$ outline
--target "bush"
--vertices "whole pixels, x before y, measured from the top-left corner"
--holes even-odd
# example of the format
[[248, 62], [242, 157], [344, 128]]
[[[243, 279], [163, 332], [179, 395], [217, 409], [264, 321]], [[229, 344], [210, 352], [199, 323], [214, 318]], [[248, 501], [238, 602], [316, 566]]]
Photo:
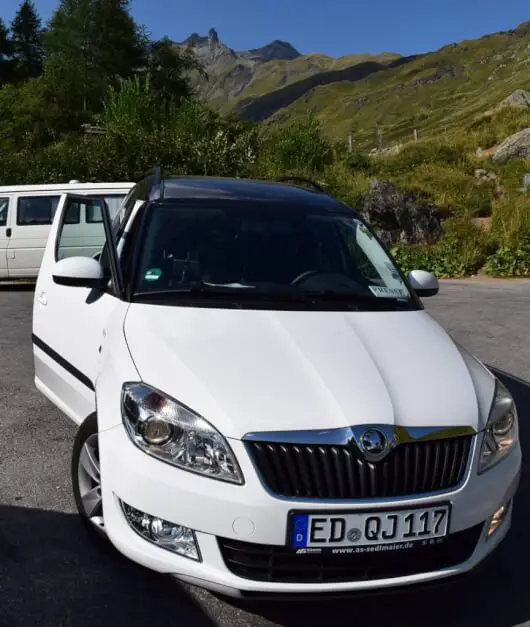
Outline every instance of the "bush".
[[455, 215], [466, 218], [487, 216], [491, 214], [492, 201], [494, 186], [493, 182], [480, 182], [473, 177], [454, 167], [435, 164], [425, 164], [419, 166], [409, 174], [393, 179], [396, 184], [409, 190], [420, 197], [431, 200], [436, 205], [447, 215]]
[[487, 260], [484, 269], [487, 274], [494, 277], [510, 278], [517, 277], [530, 278], [530, 240], [517, 246], [513, 245], [502, 246], [498, 251]]
[[307, 175], [313, 172], [322, 172], [325, 166], [332, 164], [333, 160], [332, 144], [323, 135], [320, 124], [314, 116], [310, 115], [306, 119], [297, 120], [280, 127], [273, 125], [264, 128], [261, 135], [261, 147], [259, 163], [259, 173], [263, 176], [272, 178], [284, 175]]
[[492, 235], [501, 246], [514, 247], [530, 238], [530, 198], [522, 195], [510, 196], [494, 204], [492, 218]]
[[391, 251], [398, 264], [406, 274], [414, 269], [428, 270], [440, 278], [461, 278], [474, 274], [484, 265], [492, 246], [486, 233], [469, 222], [461, 219], [450, 219], [443, 222], [445, 234], [437, 244], [430, 246], [397, 246]]
[[355, 172], [362, 172], [366, 174], [373, 174], [377, 171], [377, 167], [373, 160], [369, 157], [359, 153], [352, 152], [347, 154], [344, 159], [345, 164], [352, 170]]
[[[0, 180], [5, 184], [57, 183], [76, 178], [85, 181], [139, 180], [151, 167], [158, 165], [173, 174], [233, 176], [249, 176], [254, 168], [259, 146], [256, 129], [241, 122], [220, 116], [201, 104], [192, 102], [164, 111], [165, 121], [156, 123], [148, 120], [148, 110], [141, 101], [134, 105], [134, 85], [128, 84], [131, 89], [115, 95], [112, 108], [108, 108], [99, 121], [104, 124], [105, 135], [67, 137], [61, 141], [39, 150], [0, 154]], [[140, 90], [139, 101], [149, 95]]]
[[361, 204], [362, 200], [368, 193], [370, 189], [370, 180], [366, 174], [362, 172], [351, 172], [347, 164], [343, 163], [337, 163], [325, 169], [322, 178], [324, 180], [327, 192], [338, 199], [351, 207], [356, 208]]

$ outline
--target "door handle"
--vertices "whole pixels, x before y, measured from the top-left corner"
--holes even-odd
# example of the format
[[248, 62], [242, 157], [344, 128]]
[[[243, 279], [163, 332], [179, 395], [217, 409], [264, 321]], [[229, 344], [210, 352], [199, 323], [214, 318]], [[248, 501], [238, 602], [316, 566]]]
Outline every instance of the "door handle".
[[7, 227], [6, 230], [6, 237], [10, 238], [12, 233], [12, 231], [10, 227]]
[[45, 292], [41, 291], [38, 295], [38, 297], [37, 297], [40, 304], [46, 306], [48, 301], [47, 298], [47, 296]]

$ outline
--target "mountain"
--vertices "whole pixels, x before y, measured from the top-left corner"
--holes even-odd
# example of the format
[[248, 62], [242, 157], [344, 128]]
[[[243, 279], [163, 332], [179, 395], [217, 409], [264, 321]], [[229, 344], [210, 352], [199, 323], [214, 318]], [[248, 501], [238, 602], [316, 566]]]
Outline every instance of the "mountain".
[[445, 46], [438, 51], [413, 57], [403, 57], [384, 68], [376, 68], [362, 76], [306, 87], [295, 84], [284, 90], [277, 90], [240, 104], [239, 111], [242, 117], [258, 121], [269, 119], [280, 121], [296, 119], [313, 110], [329, 134], [344, 141], [351, 132], [358, 148], [374, 148], [376, 141], [376, 127], [387, 146], [412, 138], [414, 129], [423, 137], [473, 128], [502, 101], [518, 90], [528, 90], [530, 86], [530, 22], [525, 22], [515, 29]]
[[203, 60], [210, 75], [210, 83], [196, 81], [201, 93], [215, 107], [224, 111], [235, 110], [246, 120], [283, 122], [305, 116], [308, 110], [313, 110], [330, 136], [343, 140], [351, 133], [358, 149], [373, 149], [376, 144], [376, 127], [383, 144], [391, 145], [411, 138], [415, 128], [421, 137], [431, 136], [480, 123], [480, 118], [517, 90], [530, 90], [530, 22], [526, 22], [511, 30], [490, 34], [480, 38], [450, 44], [430, 53], [405, 57], [395, 53], [351, 55], [337, 59], [318, 54], [301, 55], [286, 42], [276, 42], [253, 51], [236, 52], [221, 43], [213, 28], [208, 37], [194, 35], [181, 45], [191, 45]]
[[361, 63], [374, 61], [383, 64], [400, 56], [392, 53], [351, 55], [336, 59], [322, 54], [314, 54], [302, 55], [288, 42], [276, 40], [262, 47], [245, 51], [235, 51], [220, 40], [217, 32], [213, 27], [205, 37], [195, 33], [182, 42], [173, 44], [180, 49], [191, 48], [201, 62], [208, 76], [208, 81], [196, 74], [191, 75], [192, 82], [198, 93], [215, 107], [225, 111], [232, 109], [238, 102], [256, 98], [312, 76], [330, 71], [340, 71]]

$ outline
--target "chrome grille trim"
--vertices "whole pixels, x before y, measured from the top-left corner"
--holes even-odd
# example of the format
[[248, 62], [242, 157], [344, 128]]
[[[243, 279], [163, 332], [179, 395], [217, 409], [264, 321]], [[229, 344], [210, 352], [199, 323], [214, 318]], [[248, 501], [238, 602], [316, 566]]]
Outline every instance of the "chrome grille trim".
[[476, 432], [473, 428], [407, 429], [385, 425], [376, 425], [392, 443], [386, 455], [377, 461], [366, 459], [359, 444], [363, 433], [375, 425], [324, 431], [279, 433], [250, 434], [244, 437], [245, 445], [263, 484], [269, 492], [282, 498], [315, 499], [373, 499], [406, 497], [453, 490], [463, 481], [468, 468]]

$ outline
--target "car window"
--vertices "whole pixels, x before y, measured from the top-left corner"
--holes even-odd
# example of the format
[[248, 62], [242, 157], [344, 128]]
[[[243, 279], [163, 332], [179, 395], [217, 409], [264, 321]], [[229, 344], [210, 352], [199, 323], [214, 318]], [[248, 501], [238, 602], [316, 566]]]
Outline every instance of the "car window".
[[[125, 197], [124, 194], [114, 194], [110, 195], [97, 195], [95, 197], [104, 199], [109, 209], [109, 213], [112, 220], [118, 215]], [[86, 211], [86, 221], [89, 223], [95, 223], [102, 222], [101, 206], [88, 205]]]
[[9, 198], [0, 198], [0, 227], [4, 227], [8, 224], [7, 223], [9, 204]]
[[268, 207], [254, 210], [232, 207], [220, 208], [163, 206], [151, 212], [139, 264], [136, 293], [145, 293], [182, 289], [196, 282], [228, 286], [252, 286], [272, 292], [281, 288], [295, 287], [301, 290], [357, 295], [377, 299], [412, 300], [411, 293], [388, 254], [366, 225], [352, 214], [333, 214], [301, 208]]
[[86, 256], [93, 257], [100, 254], [105, 241], [105, 234], [103, 222], [88, 223], [83, 220], [79, 220], [79, 216], [86, 214], [87, 209], [91, 207], [91, 202], [84, 202], [76, 198], [68, 198], [58, 229], [58, 236], [56, 244], [56, 260], [72, 256]]
[[17, 225], [51, 225], [60, 199], [60, 195], [47, 196], [43, 195], [29, 196], [19, 197], [17, 203]]

